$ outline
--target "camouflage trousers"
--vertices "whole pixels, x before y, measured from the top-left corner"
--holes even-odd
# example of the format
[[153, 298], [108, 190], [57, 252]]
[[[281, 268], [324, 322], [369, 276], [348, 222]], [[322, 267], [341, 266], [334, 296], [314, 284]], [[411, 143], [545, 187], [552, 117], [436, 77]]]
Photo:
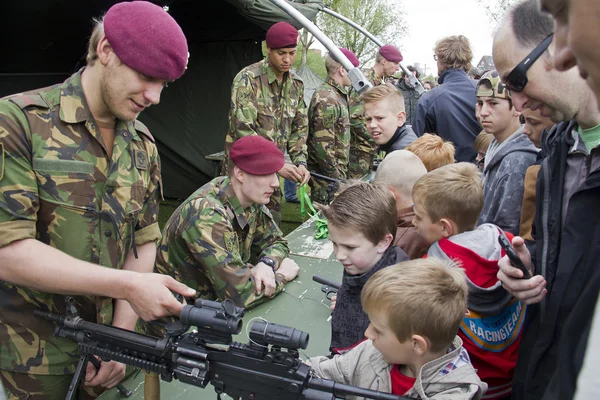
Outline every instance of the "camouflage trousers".
[[279, 226], [281, 226], [281, 219], [282, 217], [281, 212], [282, 192], [281, 188], [277, 188], [271, 196], [267, 207], [270, 211], [273, 217], [274, 222]]
[[374, 154], [351, 148], [350, 151], [349, 157], [348, 174], [348, 178], [353, 179], [360, 179], [371, 171], [372, 166], [374, 158]]
[[[0, 370], [0, 375], [7, 400], [64, 400], [67, 394], [73, 375], [36, 375], [5, 370]], [[105, 389], [101, 387], [85, 387], [82, 382], [79, 387], [77, 399], [81, 400], [94, 399], [98, 397]]]
[[324, 205], [328, 205], [334, 198], [335, 193], [340, 186], [332, 182], [328, 182], [319, 178], [311, 177], [309, 183], [311, 190], [311, 200], [314, 204], [316, 202]]

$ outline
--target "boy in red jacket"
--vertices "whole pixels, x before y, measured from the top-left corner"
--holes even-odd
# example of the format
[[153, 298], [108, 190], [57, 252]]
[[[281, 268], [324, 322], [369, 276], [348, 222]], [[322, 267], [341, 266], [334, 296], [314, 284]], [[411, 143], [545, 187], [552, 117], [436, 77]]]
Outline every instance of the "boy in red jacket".
[[[496, 276], [498, 269], [498, 262], [504, 253], [498, 242], [498, 236], [505, 233], [495, 225], [485, 224], [475, 228], [483, 203], [483, 192], [480, 174], [476, 166], [469, 163], [458, 163], [445, 166], [428, 173], [418, 180], [413, 189], [415, 218], [413, 222], [419, 233], [427, 242], [432, 243], [427, 255], [455, 261], [465, 270], [469, 291], [467, 312], [460, 326], [458, 334], [462, 339], [481, 380], [489, 384], [485, 399], [511, 399], [512, 377], [516, 363], [521, 333], [526, 307], [503, 288]], [[511, 241], [512, 235], [506, 234]]]

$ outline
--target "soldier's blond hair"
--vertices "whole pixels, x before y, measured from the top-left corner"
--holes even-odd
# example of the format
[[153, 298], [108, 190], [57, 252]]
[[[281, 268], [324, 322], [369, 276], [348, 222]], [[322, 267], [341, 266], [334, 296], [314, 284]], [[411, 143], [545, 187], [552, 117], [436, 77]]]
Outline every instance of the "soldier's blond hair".
[[390, 83], [386, 83], [374, 87], [365, 92], [361, 97], [364, 105], [365, 104], [377, 103], [383, 101], [388, 101], [395, 113], [396, 112], [405, 111], [404, 99], [402, 93], [395, 86]]
[[443, 139], [437, 135], [426, 133], [414, 141], [405, 148], [407, 150], [413, 153], [421, 159], [428, 172], [441, 167], [455, 162], [455, 148], [452, 143]]
[[431, 351], [438, 352], [445, 350], [452, 344], [467, 309], [468, 288], [464, 271], [451, 261], [432, 257], [428, 257], [404, 262], [385, 268], [377, 272], [368, 280], [361, 293], [362, 307], [369, 316], [383, 312], [387, 317], [387, 324], [400, 342], [405, 342], [415, 334], [426, 337], [431, 343]]
[[472, 50], [468, 38], [463, 35], [459, 35], [457, 36], [449, 36], [442, 39], [437, 42], [434, 49], [434, 53], [442, 63], [450, 68], [462, 69], [468, 74], [472, 66], [471, 64], [473, 56]]
[[444, 166], [427, 173], [416, 182], [413, 188], [413, 203], [423, 208], [433, 223], [438, 222], [443, 218], [452, 220], [457, 226], [460, 233], [474, 229], [482, 209], [484, 200], [481, 175], [477, 167], [473, 163], [462, 162]]
[[374, 182], [375, 184], [386, 185], [392, 188], [399, 194], [403, 196], [409, 201], [412, 197], [412, 192], [414, 184], [419, 178], [427, 173], [427, 171], [421, 160], [414, 154], [405, 150], [396, 150], [386, 155], [384, 159], [378, 167]]
[[328, 206], [318, 206], [327, 220], [329, 224], [346, 231], [359, 232], [374, 245], [378, 244], [389, 233], [395, 238], [397, 218], [396, 201], [390, 190], [385, 186], [360, 182], [347, 186]]
[[97, 49], [99, 42], [105, 34], [104, 31], [104, 14], [101, 17], [93, 19], [94, 25], [88, 44], [88, 52], [86, 57], [86, 61], [88, 66], [92, 66], [98, 58]]

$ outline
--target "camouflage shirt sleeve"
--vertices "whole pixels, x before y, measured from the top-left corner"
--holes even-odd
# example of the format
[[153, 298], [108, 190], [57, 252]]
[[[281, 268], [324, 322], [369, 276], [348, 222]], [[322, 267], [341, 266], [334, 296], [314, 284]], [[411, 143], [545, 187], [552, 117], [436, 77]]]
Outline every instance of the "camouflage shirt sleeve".
[[372, 154], [375, 154], [375, 147], [374, 142], [367, 130], [363, 104], [359, 93], [352, 89], [349, 94], [349, 113], [352, 141], [358, 150]]
[[3, 247], [15, 241], [30, 238], [35, 238], [37, 215], [39, 207], [38, 187], [36, 177], [32, 165], [32, 152], [29, 127], [27, 119], [19, 107], [7, 100], [1, 100], [0, 106], [0, 247]]
[[289, 256], [289, 249], [287, 240], [283, 237], [283, 233], [279, 227], [274, 221], [270, 211], [264, 207], [259, 207], [263, 210], [259, 212], [257, 227], [255, 234], [253, 244], [252, 254], [259, 254], [259, 258], [265, 256], [270, 258], [275, 261], [278, 269], [282, 261]]
[[229, 118], [229, 132], [235, 136], [232, 143], [236, 140], [244, 136], [257, 134], [257, 128], [256, 124], [258, 119], [258, 110], [256, 106], [256, 95], [252, 85], [252, 81], [248, 73], [242, 72], [235, 77], [232, 86], [232, 90], [230, 111]]
[[[253, 265], [244, 261], [241, 256], [242, 250], [234, 229], [224, 209], [217, 207], [207, 206], [201, 210], [195, 224], [183, 231], [181, 236], [199, 267], [198, 273], [204, 274], [205, 278], [209, 281], [216, 296], [221, 301], [227, 298], [232, 299], [238, 306], [247, 308], [261, 303], [269, 299], [264, 296], [255, 294], [254, 282], [250, 271]], [[281, 281], [277, 283], [276, 293], [280, 292], [284, 285]], [[197, 278], [196, 282], [202, 280]]]
[[348, 158], [348, 154], [337, 154], [340, 147], [348, 149], [347, 145], [343, 146], [338, 143], [338, 135], [343, 139], [347, 135], [343, 132], [336, 133], [335, 131], [338, 126], [337, 122], [341, 115], [340, 105], [334, 102], [330, 102], [327, 97], [314, 96], [310, 111], [310, 121], [311, 127], [310, 131], [311, 151], [314, 150], [315, 154], [311, 156], [311, 160], [315, 160], [318, 166], [319, 172], [329, 177], [337, 179], [346, 179], [344, 171], [347, 169]]
[[136, 245], [141, 245], [150, 242], [155, 242], [159, 240], [161, 236], [160, 229], [158, 223], [158, 218], [159, 204], [162, 199], [162, 187], [160, 161], [157, 149], [155, 145], [149, 145], [150, 173], [150, 181], [145, 201], [141, 210], [136, 219], [135, 234], [135, 241]]
[[304, 83], [296, 79], [293, 84], [299, 85], [298, 91], [299, 95], [298, 105], [295, 117], [292, 122], [292, 126], [287, 145], [287, 150], [291, 160], [296, 165], [300, 163], [306, 164], [307, 160], [307, 148], [306, 143], [308, 132], [308, 122], [307, 107], [304, 100]]

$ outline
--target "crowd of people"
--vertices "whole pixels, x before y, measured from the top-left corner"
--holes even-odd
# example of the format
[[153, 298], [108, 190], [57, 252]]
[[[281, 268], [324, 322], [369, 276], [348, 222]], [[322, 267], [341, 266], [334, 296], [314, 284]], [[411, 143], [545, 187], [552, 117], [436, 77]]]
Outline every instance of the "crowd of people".
[[[332, 301], [330, 354], [305, 360], [317, 376], [348, 384], [420, 399], [592, 399], [600, 395], [600, 384], [595, 369], [600, 343], [600, 309], [596, 305], [600, 288], [598, 210], [600, 123], [600, 58], [596, 50], [600, 4], [593, 0], [523, 0], [507, 11], [493, 40], [494, 71], [472, 71], [470, 41], [462, 35], [441, 38], [433, 47], [440, 80], [421, 95], [406, 76], [394, 80], [403, 56], [394, 45], [381, 46], [365, 75], [373, 87], [361, 94], [352, 88], [347, 64], [330, 54], [325, 57], [327, 78], [305, 105], [303, 81], [292, 71], [299, 31], [287, 22], [276, 22], [266, 33], [266, 58], [241, 70], [233, 80], [222, 175], [202, 186], [182, 203], [160, 232], [157, 213], [162, 194], [160, 158], [152, 134], [136, 117], [146, 108], [159, 103], [162, 90], [185, 73], [189, 55], [186, 37], [177, 22], [162, 8], [146, 1], [116, 3], [95, 23], [89, 43], [87, 65], [60, 84], [0, 99], [0, 377], [8, 399], [64, 399], [79, 359], [76, 343], [53, 336], [53, 324], [33, 315], [34, 309], [63, 313], [71, 295], [83, 319], [125, 329], [146, 331], [145, 322], [180, 314], [183, 304], [175, 297], [231, 300], [245, 308], [270, 300], [301, 272], [280, 229], [282, 196], [279, 180], [310, 186], [311, 197], [326, 220], [335, 256], [340, 263], [341, 287]], [[78, 397], [94, 398], [126, 377], [124, 364], [100, 360], [99, 369], [88, 364]], [[514, 266], [498, 238], [508, 239], [527, 271]], [[352, 50], [338, 49], [355, 69], [361, 64]], [[368, 176], [376, 166], [373, 182], [351, 180]]]

